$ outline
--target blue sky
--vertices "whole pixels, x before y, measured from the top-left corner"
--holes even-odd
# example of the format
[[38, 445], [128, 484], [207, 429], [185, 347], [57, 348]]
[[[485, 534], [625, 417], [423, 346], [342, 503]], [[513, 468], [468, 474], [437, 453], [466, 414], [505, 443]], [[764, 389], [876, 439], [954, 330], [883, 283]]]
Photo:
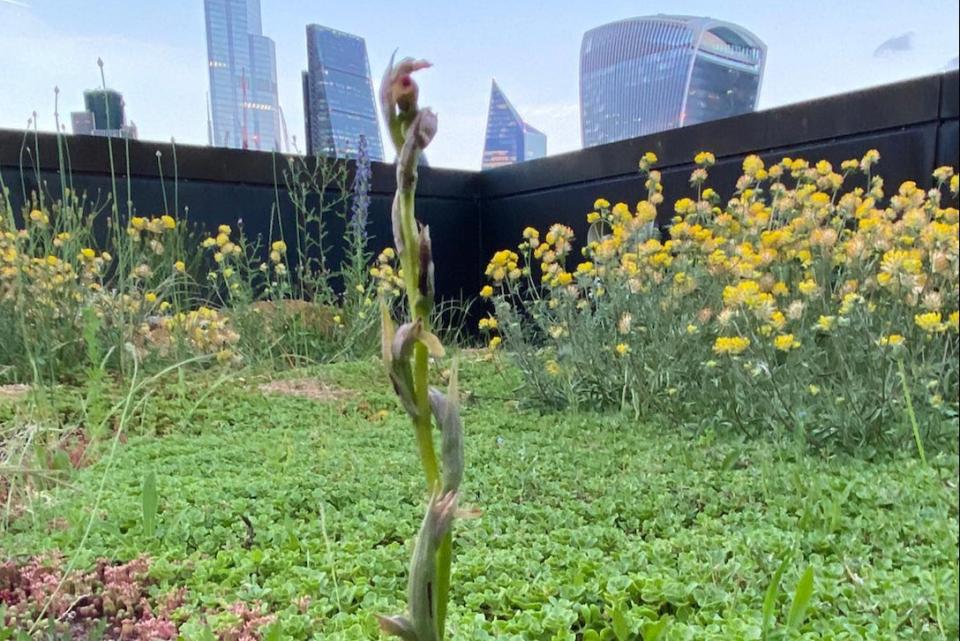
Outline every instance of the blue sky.
[[[960, 51], [960, 5], [954, 0], [901, 0], [777, 2], [725, 2], [694, 0], [646, 2], [611, 0], [538, 2], [531, 0], [489, 0], [482, 2], [428, 0], [402, 2], [262, 0], [264, 34], [276, 40], [280, 98], [291, 134], [303, 149], [303, 121], [300, 76], [306, 57], [304, 26], [311, 21], [365, 37], [374, 77], [378, 78], [393, 49], [433, 61], [436, 67], [421, 73], [422, 100], [440, 114], [440, 132], [428, 155], [435, 166], [477, 169], [480, 163], [490, 82], [494, 77], [525, 119], [547, 135], [549, 154], [579, 149], [578, 52], [584, 30], [625, 17], [664, 12], [707, 16], [744, 24], [768, 44], [768, 59], [760, 100], [761, 109], [941, 71]], [[61, 87], [61, 117], [82, 107], [82, 90], [99, 86], [98, 55], [105, 60], [108, 85], [124, 93], [129, 118], [136, 122], [142, 138], [206, 144], [205, 98], [207, 75], [202, 0], [0, 0], [0, 128], [23, 128], [34, 110], [41, 128], [53, 130], [53, 86]]]

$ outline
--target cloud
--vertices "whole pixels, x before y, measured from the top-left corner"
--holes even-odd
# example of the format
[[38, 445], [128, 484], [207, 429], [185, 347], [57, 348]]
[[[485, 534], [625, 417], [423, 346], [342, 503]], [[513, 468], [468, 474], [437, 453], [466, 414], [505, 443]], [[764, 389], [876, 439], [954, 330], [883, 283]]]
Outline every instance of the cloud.
[[943, 67], [943, 71], [947, 71], [954, 70], [960, 68], [960, 56], [955, 56], [947, 62], [947, 64]]
[[0, 0], [0, 3], [4, 3], [18, 7], [25, 8], [29, 9], [32, 6], [27, 3], [20, 0]]
[[872, 55], [875, 57], [887, 57], [914, 50], [914, 40], [915, 32], [910, 31], [903, 34], [889, 38], [878, 46]]

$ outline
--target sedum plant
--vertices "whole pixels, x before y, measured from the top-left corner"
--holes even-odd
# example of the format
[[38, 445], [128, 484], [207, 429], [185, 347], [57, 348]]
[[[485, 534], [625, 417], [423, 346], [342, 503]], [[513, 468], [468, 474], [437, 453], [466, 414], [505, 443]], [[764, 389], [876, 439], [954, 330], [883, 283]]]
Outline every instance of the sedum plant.
[[[434, 302], [434, 269], [429, 228], [417, 223], [414, 212], [418, 159], [436, 133], [437, 118], [430, 108], [418, 108], [418, 88], [411, 74], [428, 66], [429, 62], [406, 58], [395, 64], [393, 58], [383, 78], [380, 92], [381, 106], [392, 141], [397, 151], [396, 168], [397, 189], [391, 213], [395, 250], [400, 266], [398, 275], [406, 300], [407, 319], [397, 328], [386, 302], [381, 303], [383, 360], [394, 389], [412, 421], [430, 498], [411, 559], [408, 582], [408, 612], [404, 615], [379, 617], [381, 630], [406, 641], [439, 641], [443, 639], [449, 588], [452, 546], [451, 526], [455, 517], [464, 464], [462, 426], [459, 415], [456, 365], [451, 370], [449, 387], [446, 394], [428, 385], [429, 357], [443, 355], [443, 346], [431, 331], [430, 320]], [[441, 466], [437, 460], [432, 431], [434, 419], [441, 432]]]

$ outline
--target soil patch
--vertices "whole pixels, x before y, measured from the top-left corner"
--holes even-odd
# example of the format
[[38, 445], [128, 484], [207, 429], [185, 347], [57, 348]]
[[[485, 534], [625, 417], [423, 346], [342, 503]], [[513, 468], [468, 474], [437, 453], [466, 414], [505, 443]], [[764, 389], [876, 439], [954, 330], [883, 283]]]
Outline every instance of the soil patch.
[[347, 400], [356, 396], [356, 392], [330, 384], [315, 378], [303, 378], [299, 379], [277, 380], [260, 385], [259, 390], [266, 394], [271, 394], [300, 397], [321, 402], [330, 402]]
[[24, 384], [10, 384], [6, 385], [0, 385], [0, 402], [10, 401], [15, 402], [21, 400], [26, 397], [30, 389], [28, 385]]

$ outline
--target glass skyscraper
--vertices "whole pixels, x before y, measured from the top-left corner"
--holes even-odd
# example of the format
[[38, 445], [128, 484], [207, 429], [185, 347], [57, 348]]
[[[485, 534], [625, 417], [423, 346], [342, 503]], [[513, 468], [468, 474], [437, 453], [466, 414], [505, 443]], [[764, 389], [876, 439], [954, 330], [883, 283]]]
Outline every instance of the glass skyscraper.
[[121, 93], [111, 89], [96, 89], [84, 92], [84, 102], [85, 110], [71, 113], [72, 129], [74, 134], [117, 137], [137, 139], [137, 130], [135, 125], [126, 121], [125, 104]]
[[356, 158], [360, 135], [366, 138], [370, 160], [383, 161], [384, 157], [365, 42], [363, 38], [315, 24], [306, 26], [308, 62], [308, 70], [303, 73], [304, 112], [308, 155], [320, 155], [339, 158]]
[[523, 121], [521, 117], [494, 80], [492, 83], [482, 164], [482, 169], [486, 169], [513, 164], [546, 156], [547, 139], [544, 134]]
[[277, 82], [275, 44], [272, 40], [262, 35], [260, 0], [204, 0], [210, 89], [210, 144], [225, 147], [264, 150], [280, 150], [281, 134]]
[[582, 141], [584, 148], [752, 111], [756, 108], [766, 56], [766, 45], [746, 29], [734, 24], [699, 17], [658, 15], [623, 20], [598, 27], [583, 34], [580, 61], [580, 101]]

